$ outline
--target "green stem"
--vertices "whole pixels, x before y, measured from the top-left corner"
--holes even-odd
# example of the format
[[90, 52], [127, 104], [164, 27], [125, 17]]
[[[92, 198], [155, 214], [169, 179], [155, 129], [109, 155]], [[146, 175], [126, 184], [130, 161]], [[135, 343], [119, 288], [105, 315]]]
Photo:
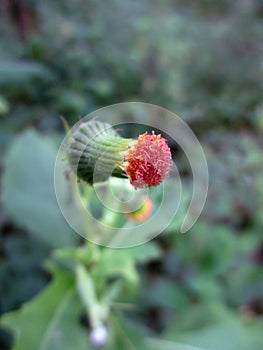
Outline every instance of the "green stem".
[[77, 288], [81, 299], [87, 312], [92, 329], [96, 329], [98, 327], [103, 324], [107, 314], [106, 309], [102, 307], [98, 301], [96, 295], [95, 288], [93, 280], [89, 274], [85, 267], [79, 264], [76, 269], [77, 284]]

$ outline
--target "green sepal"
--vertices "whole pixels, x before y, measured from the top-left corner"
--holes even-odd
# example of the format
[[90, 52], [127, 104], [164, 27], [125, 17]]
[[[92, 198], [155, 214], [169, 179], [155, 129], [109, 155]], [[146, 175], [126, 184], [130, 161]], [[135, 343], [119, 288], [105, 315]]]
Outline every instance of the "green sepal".
[[127, 177], [122, 165], [124, 161], [124, 155], [128, 150], [133, 141], [134, 140], [121, 138], [110, 124], [94, 120], [86, 122], [79, 125], [72, 135], [71, 141], [67, 150], [67, 155], [72, 168], [78, 177], [91, 185], [94, 183], [106, 181], [111, 176], [119, 177], [123, 178]]

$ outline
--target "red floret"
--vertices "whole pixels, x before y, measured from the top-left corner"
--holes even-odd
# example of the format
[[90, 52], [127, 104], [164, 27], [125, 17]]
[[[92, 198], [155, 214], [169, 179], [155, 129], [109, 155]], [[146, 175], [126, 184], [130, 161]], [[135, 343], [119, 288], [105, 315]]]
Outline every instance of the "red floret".
[[160, 136], [162, 135], [155, 135], [153, 131], [152, 134], [145, 133], [139, 136], [137, 141], [129, 151], [125, 158], [128, 163], [126, 168], [126, 172], [130, 178], [131, 184], [136, 188], [142, 188], [154, 186], [158, 186], [169, 173], [171, 165], [171, 153], [165, 139]]

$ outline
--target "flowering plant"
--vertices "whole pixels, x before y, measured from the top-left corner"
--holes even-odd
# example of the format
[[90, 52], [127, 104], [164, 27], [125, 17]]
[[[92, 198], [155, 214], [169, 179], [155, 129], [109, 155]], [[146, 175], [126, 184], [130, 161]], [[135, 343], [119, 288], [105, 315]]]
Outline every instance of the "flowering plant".
[[[110, 249], [95, 245], [87, 241], [83, 245], [57, 249], [47, 263], [47, 268], [53, 276], [53, 280], [49, 287], [20, 311], [4, 316], [3, 325], [12, 327], [16, 332], [15, 349], [23, 349], [34, 350], [39, 348], [48, 349], [66, 348], [87, 349], [100, 348], [109, 349], [126, 348], [128, 337], [133, 347], [145, 349], [154, 347], [152, 341], [142, 336], [136, 326], [124, 321], [123, 316], [128, 310], [132, 311], [136, 306], [135, 300], [139, 285], [139, 278], [136, 265], [159, 257], [161, 252], [157, 246], [151, 243], [128, 249]], [[95, 206], [95, 213], [100, 206], [96, 201], [94, 187], [102, 187], [109, 181], [118, 194], [128, 197], [133, 193], [135, 205], [125, 202], [121, 203], [123, 212], [117, 213], [104, 207], [100, 219], [104, 226], [104, 231], [92, 220], [77, 214], [76, 209], [81, 213], [83, 209], [77, 206], [71, 212], [71, 217], [83, 219], [83, 225], [87, 234], [93, 231], [96, 236], [109, 236], [113, 224], [118, 233], [124, 225], [137, 227], [148, 220], [155, 211], [155, 196], [145, 196], [144, 190], [151, 188], [154, 193], [159, 193], [156, 187], [168, 176], [171, 164], [171, 152], [166, 142], [160, 135], [144, 133], [137, 140], [121, 138], [109, 124], [96, 121], [92, 121], [80, 125], [70, 136], [70, 142], [66, 151], [68, 162], [72, 171], [70, 175], [60, 171], [58, 184], [64, 189], [63, 198], [69, 211], [69, 198], [74, 202], [78, 193], [86, 209]], [[30, 327], [29, 320], [34, 319], [41, 324], [38, 334], [29, 338]], [[70, 320], [71, 330], [65, 331], [64, 319]], [[149, 229], [149, 238], [156, 230], [156, 223]], [[77, 186], [71, 186], [75, 173], [78, 179]], [[34, 137], [29, 135], [30, 146], [34, 143]], [[38, 312], [44, 308], [46, 312]], [[50, 330], [46, 335], [46, 328]], [[43, 154], [40, 159], [45, 159]], [[80, 322], [81, 316], [84, 321]]]

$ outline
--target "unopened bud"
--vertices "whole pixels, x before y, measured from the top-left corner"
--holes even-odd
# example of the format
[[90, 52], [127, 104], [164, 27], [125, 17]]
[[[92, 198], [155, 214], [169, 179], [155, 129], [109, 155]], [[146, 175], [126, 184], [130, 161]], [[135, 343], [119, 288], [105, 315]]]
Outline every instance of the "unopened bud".
[[70, 164], [78, 177], [90, 184], [105, 181], [112, 176], [121, 177], [128, 177], [131, 183], [135, 189], [157, 186], [168, 176], [171, 165], [171, 152], [164, 138], [159, 135], [155, 135], [154, 130], [151, 134], [145, 133], [138, 136], [137, 140], [121, 138], [110, 124], [101, 122], [96, 119], [80, 124], [73, 134], [73, 140], [69, 145], [67, 153]]
[[93, 347], [98, 348], [104, 346], [108, 338], [108, 332], [105, 326], [103, 325], [99, 325], [91, 331], [90, 336], [90, 342]]

